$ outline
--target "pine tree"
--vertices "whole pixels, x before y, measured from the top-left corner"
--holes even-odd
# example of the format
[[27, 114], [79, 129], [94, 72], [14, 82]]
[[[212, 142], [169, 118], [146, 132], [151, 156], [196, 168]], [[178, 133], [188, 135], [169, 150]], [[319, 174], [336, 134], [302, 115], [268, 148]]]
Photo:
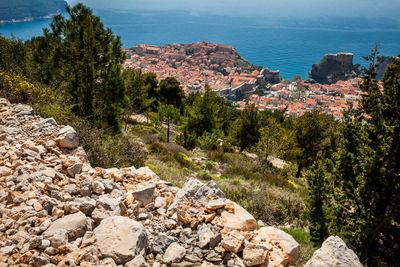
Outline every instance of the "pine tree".
[[232, 136], [235, 144], [239, 146], [241, 150], [252, 147], [252, 146], [256, 145], [259, 140], [260, 136], [260, 130], [261, 124], [260, 115], [257, 109], [254, 104], [246, 105], [245, 109], [241, 113], [240, 117], [233, 126], [233, 131]]
[[340, 154], [335, 174], [334, 214], [332, 226], [332, 232], [339, 234], [353, 246], [367, 264], [373, 266], [384, 264], [393, 266], [398, 263], [400, 251], [400, 150], [400, 59], [395, 59], [393, 65], [389, 67], [383, 78], [383, 87], [381, 88], [376, 80], [375, 65], [378, 52], [375, 48], [372, 55], [366, 58], [371, 62], [369, 68], [364, 68], [364, 76], [360, 88], [364, 93], [361, 103], [361, 109], [352, 117], [347, 116], [344, 131], [344, 144]]
[[328, 220], [326, 212], [326, 208], [328, 193], [328, 184], [325, 169], [321, 160], [317, 160], [313, 165], [309, 171], [307, 175], [308, 191], [308, 196], [306, 200], [307, 210], [307, 216], [310, 223], [310, 227], [309, 228], [312, 242], [317, 245], [320, 246], [324, 240], [328, 235]]
[[128, 102], [125, 85], [121, 72], [121, 65], [125, 59], [125, 55], [122, 51], [120, 37], [115, 37], [111, 29], [105, 29], [99, 17], [93, 15], [92, 11], [81, 3], [73, 7], [66, 6], [67, 18], [60, 15], [55, 16], [51, 25], [51, 30], [45, 29], [43, 36], [32, 39], [29, 45], [32, 49], [31, 58], [32, 65], [31, 70], [33, 75], [46, 84], [58, 85], [57, 89], [63, 91], [74, 106], [74, 112], [78, 115], [87, 119], [95, 125], [110, 127], [118, 132], [120, 126], [118, 118], [123, 112], [123, 108]]
[[179, 120], [180, 115], [179, 110], [172, 105], [167, 105], [163, 104], [159, 106], [158, 117], [161, 122], [165, 122], [167, 125], [167, 141], [169, 144], [170, 138], [170, 124]]

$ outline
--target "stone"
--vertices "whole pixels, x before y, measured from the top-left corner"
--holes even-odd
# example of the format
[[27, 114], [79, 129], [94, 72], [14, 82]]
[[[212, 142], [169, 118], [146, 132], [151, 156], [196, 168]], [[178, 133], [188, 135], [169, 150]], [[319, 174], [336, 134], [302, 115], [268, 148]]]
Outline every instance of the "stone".
[[209, 246], [210, 248], [214, 248], [222, 239], [222, 236], [219, 232], [217, 233], [210, 239]]
[[211, 200], [211, 201], [207, 203], [206, 209], [211, 210], [216, 210], [222, 208], [226, 205], [226, 203], [225, 199], [214, 199], [216, 200]]
[[279, 242], [284, 256], [282, 264], [286, 264], [295, 265], [299, 257], [300, 247], [298, 243], [292, 236], [281, 230], [273, 227], [262, 227], [258, 232], [258, 236], [265, 239], [267, 243], [272, 243]]
[[40, 202], [36, 202], [33, 204], [33, 208], [37, 211], [41, 211], [43, 208], [43, 207]]
[[149, 267], [149, 266], [146, 262], [145, 258], [141, 255], [138, 255], [132, 260], [125, 264], [125, 267]]
[[207, 182], [209, 183], [203, 185], [198, 189], [193, 197], [192, 202], [194, 203], [199, 202], [203, 202], [208, 198], [223, 198], [225, 197], [224, 193], [220, 190], [214, 181]]
[[[238, 256], [234, 253], [229, 253], [225, 256], [224, 261], [226, 262], [226, 266], [229, 267], [245, 267], [245, 265], [240, 257]], [[261, 267], [263, 267], [262, 265]]]
[[167, 204], [167, 202], [166, 198], [162, 197], [157, 197], [154, 202], [155, 209], [156, 208], [165, 208]]
[[256, 227], [257, 224], [255, 218], [243, 208], [237, 204], [235, 202], [234, 204], [234, 211], [235, 212], [231, 213], [225, 210], [221, 213], [222, 224], [224, 228], [232, 230], [253, 231]]
[[83, 196], [90, 196], [92, 192], [92, 181], [89, 179], [85, 179], [80, 185], [80, 194]]
[[230, 252], [237, 253], [242, 249], [242, 246], [245, 240], [245, 237], [239, 232], [235, 230], [233, 231], [228, 233], [227, 235], [223, 236], [221, 243], [222, 247], [226, 249], [226, 250]]
[[10, 255], [12, 254], [14, 249], [15, 249], [15, 245], [11, 245], [13, 246], [9, 246], [1, 247], [0, 250], [0, 255]]
[[89, 219], [81, 212], [76, 212], [78, 213], [68, 215], [53, 222], [47, 230], [42, 234], [46, 237], [50, 237], [61, 230], [66, 232], [68, 236], [68, 240], [69, 242], [73, 241], [79, 237], [82, 237], [86, 231], [91, 229], [91, 224]]
[[85, 215], [90, 216], [95, 208], [96, 204], [96, 201], [93, 199], [87, 197], [85, 198], [75, 199], [75, 202], [80, 206], [78, 206], [80, 211], [84, 213]]
[[207, 224], [203, 224], [199, 229], [198, 233], [199, 245], [200, 248], [205, 248], [210, 242], [210, 241], [214, 236], [214, 234]]
[[165, 221], [165, 225], [168, 230], [171, 230], [176, 228], [177, 226], [177, 222], [175, 220], [169, 219]]
[[163, 262], [166, 264], [176, 263], [182, 260], [184, 257], [186, 253], [186, 252], [185, 248], [179, 245], [178, 243], [174, 242], [167, 248], [163, 257]]
[[171, 267], [194, 267], [195, 265], [193, 263], [184, 261], [184, 262], [177, 263], [173, 263], [172, 262]]
[[113, 259], [118, 264], [124, 264], [134, 259], [136, 255], [139, 255], [142, 250], [146, 249], [148, 241], [145, 229], [142, 224], [127, 217], [117, 216], [114, 216], [103, 219], [98, 227], [94, 229], [93, 234], [99, 253], [99, 258], [103, 259], [108, 257]]
[[12, 174], [12, 170], [10, 168], [3, 166], [1, 167], [0, 168], [0, 177], [4, 177], [8, 176]]
[[50, 263], [50, 259], [46, 257], [35, 255], [31, 258], [33, 265], [34, 266], [42, 266], [46, 265]]
[[95, 194], [100, 195], [104, 194], [105, 190], [105, 187], [103, 183], [99, 181], [93, 181], [91, 185], [92, 190]]
[[75, 163], [74, 165], [68, 168], [67, 167], [67, 172], [70, 176], [74, 178], [76, 175], [81, 173], [83, 165], [82, 163]]
[[169, 246], [171, 244], [176, 241], [176, 238], [171, 237], [164, 234], [160, 234], [156, 236], [155, 236], [151, 244], [151, 249], [154, 254], [163, 254], [165, 251]]
[[266, 245], [260, 244], [248, 243], [245, 247], [243, 251], [243, 261], [246, 266], [252, 266], [259, 265], [265, 263], [268, 259], [268, 249]]
[[58, 133], [58, 138], [56, 139], [57, 145], [61, 148], [74, 149], [78, 147], [79, 143], [79, 139], [77, 134], [75, 130], [70, 126], [64, 126]]
[[199, 180], [192, 178], [191, 178], [183, 185], [182, 189], [179, 190], [175, 197], [174, 201], [170, 206], [168, 209], [168, 212], [174, 212], [177, 208], [179, 203], [182, 202], [186, 201], [195, 194], [200, 187], [203, 186], [203, 182], [202, 184]]
[[183, 209], [180, 209], [176, 212], [178, 220], [185, 224], [190, 224], [191, 222], [191, 218], [190, 214]]
[[315, 267], [319, 266], [334, 267], [343, 267], [347, 266], [356, 267], [361, 267], [363, 266], [356, 255], [353, 250], [349, 249], [345, 243], [340, 237], [336, 236], [331, 236], [324, 241], [320, 249], [316, 250], [311, 258], [303, 267]]
[[143, 206], [146, 206], [153, 201], [155, 190], [156, 187], [154, 183], [150, 183], [146, 185], [138, 188], [134, 191], [132, 193], [133, 197], [141, 202]]
[[157, 180], [159, 179], [158, 175], [153, 172], [149, 167], [145, 166], [146, 167], [142, 167], [136, 170], [132, 167], [130, 168], [134, 170], [135, 177], [144, 177], [149, 178], [153, 180]]

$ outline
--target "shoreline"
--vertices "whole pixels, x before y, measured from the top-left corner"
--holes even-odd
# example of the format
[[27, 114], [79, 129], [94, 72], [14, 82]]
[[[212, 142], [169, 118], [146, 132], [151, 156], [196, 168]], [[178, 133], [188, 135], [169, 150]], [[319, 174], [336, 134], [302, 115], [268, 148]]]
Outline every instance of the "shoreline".
[[51, 13], [45, 16], [35, 17], [28, 17], [21, 19], [4, 20], [0, 20], [0, 24], [10, 24], [17, 23], [32, 22], [37, 20], [41, 20], [50, 19], [57, 15], [61, 14], [61, 11], [59, 11], [55, 13]]

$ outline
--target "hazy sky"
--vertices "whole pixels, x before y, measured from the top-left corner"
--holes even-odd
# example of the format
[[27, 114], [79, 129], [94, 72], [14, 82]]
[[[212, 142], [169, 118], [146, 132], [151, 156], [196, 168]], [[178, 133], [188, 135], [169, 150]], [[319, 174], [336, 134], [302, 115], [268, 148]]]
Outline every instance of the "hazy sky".
[[71, 4], [82, 2], [93, 8], [134, 9], [148, 9], [167, 10], [174, 9], [187, 10], [194, 13], [199, 12], [207, 12], [236, 15], [280, 17], [293, 16], [307, 17], [314, 16], [341, 16], [364, 17], [378, 17], [399, 18], [400, 10], [400, 0], [66, 0]]

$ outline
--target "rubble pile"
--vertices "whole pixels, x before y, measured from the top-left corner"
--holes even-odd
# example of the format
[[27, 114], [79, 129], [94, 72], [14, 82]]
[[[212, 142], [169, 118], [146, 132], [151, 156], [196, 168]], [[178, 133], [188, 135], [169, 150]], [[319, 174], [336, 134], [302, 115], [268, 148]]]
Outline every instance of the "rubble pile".
[[34, 114], [30, 106], [18, 104], [10, 104], [6, 99], [0, 99], [0, 266], [129, 266], [133, 267], [160, 266], [186, 267], [193, 266], [284, 266], [295, 265], [299, 255], [299, 245], [291, 236], [276, 228], [266, 227], [256, 230], [256, 222], [252, 215], [237, 204], [225, 198], [223, 193], [213, 181], [203, 184], [195, 179], [188, 180], [181, 189], [163, 181], [147, 167], [140, 168], [106, 169], [91, 166], [73, 128], [59, 125], [52, 118], [44, 119]]

